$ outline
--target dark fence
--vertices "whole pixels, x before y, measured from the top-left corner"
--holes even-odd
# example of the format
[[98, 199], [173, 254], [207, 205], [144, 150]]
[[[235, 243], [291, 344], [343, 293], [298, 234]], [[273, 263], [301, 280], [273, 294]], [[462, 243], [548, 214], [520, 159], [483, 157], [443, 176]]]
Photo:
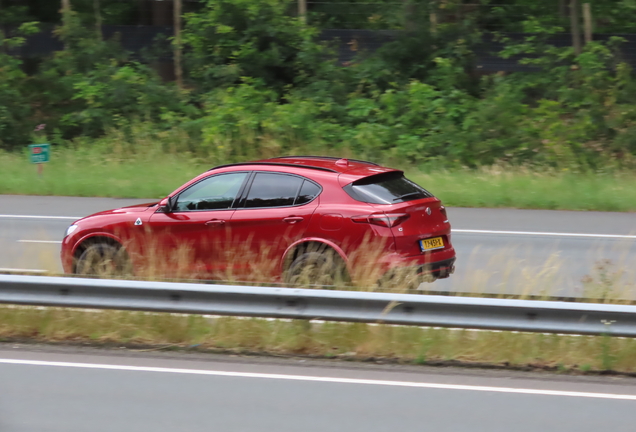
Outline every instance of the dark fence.
[[[157, 42], [173, 36], [173, 27], [159, 26], [139, 26], [117, 25], [104, 25], [102, 28], [102, 35], [107, 40], [115, 38], [121, 43], [123, 49], [132, 53], [138, 55], [146, 49], [150, 49], [154, 46], [158, 45], [166, 52], [162, 55], [170, 59], [172, 54], [167, 49], [166, 43], [161, 44]], [[53, 27], [49, 26], [38, 33], [27, 37], [25, 44], [14, 50], [14, 54], [23, 57], [40, 57], [49, 55], [56, 51], [64, 49], [63, 43], [53, 34]]]
[[[372, 53], [384, 45], [398, 39], [403, 32], [399, 30], [375, 30], [331, 29], [320, 32], [319, 40], [334, 43], [340, 63], [346, 65], [355, 59], [356, 55], [363, 53]], [[155, 47], [155, 51], [160, 53], [160, 60], [171, 61], [172, 54], [165, 40], [172, 36], [172, 28], [161, 26], [139, 26], [107, 25], [101, 30], [106, 39], [118, 38], [124, 49], [138, 56], [145, 50], [150, 50]], [[484, 34], [481, 43], [475, 47], [475, 68], [485, 73], [504, 71], [508, 72], [536, 70], [536, 67], [519, 64], [519, 57], [506, 59], [501, 58], [498, 54], [505, 46], [491, 34]], [[63, 45], [53, 34], [52, 29], [48, 29], [27, 38], [26, 44], [14, 50], [14, 54], [23, 57], [41, 57], [63, 49]], [[618, 54], [617, 61], [625, 61], [636, 69], [636, 34], [595, 34], [593, 40], [604, 41], [615, 35], [625, 39]], [[550, 36], [547, 40], [548, 44], [558, 47], [571, 46], [571, 36], [568, 32]], [[500, 34], [514, 41], [522, 42], [529, 34], [518, 33]]]
[[[339, 61], [344, 64], [353, 61], [358, 53], [375, 51], [384, 45], [398, 39], [403, 31], [379, 30], [335, 30], [322, 30], [319, 38], [323, 41], [336, 41], [337, 52]], [[485, 33], [482, 37], [482, 41], [474, 47], [475, 61], [474, 67], [478, 70], [489, 73], [501, 71], [507, 72], [522, 71], [535, 71], [537, 67], [518, 63], [521, 56], [504, 59], [497, 54], [505, 48], [505, 43], [500, 42], [501, 37], [507, 38], [514, 43], [521, 43], [531, 34], [524, 33], [500, 33], [498, 38], [493, 34]], [[595, 41], [606, 41], [615, 35], [622, 38], [626, 41], [621, 44], [616, 60], [626, 62], [636, 69], [636, 34], [598, 34], [593, 36]], [[570, 33], [559, 33], [546, 38], [546, 44], [558, 47], [568, 47], [572, 45], [572, 37]]]

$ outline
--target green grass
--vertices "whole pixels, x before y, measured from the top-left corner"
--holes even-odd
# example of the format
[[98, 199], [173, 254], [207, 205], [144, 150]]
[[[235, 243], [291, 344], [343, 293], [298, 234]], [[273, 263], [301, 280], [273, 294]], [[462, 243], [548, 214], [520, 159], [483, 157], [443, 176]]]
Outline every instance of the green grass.
[[[215, 160], [195, 157], [187, 152], [161, 150], [159, 145], [136, 146], [134, 152], [118, 146], [106, 146], [103, 142], [91, 147], [84, 145], [73, 148], [53, 148], [51, 161], [44, 166], [43, 176], [38, 178], [36, 166], [29, 163], [26, 154], [0, 152], [0, 194], [121, 197], [130, 198], [162, 198], [191, 178], [218, 164]], [[565, 171], [550, 171], [538, 172], [523, 168], [488, 167], [475, 170], [462, 169], [431, 172], [423, 172], [407, 167], [400, 167], [406, 169], [408, 176], [440, 197], [449, 206], [474, 207], [616, 211], [636, 211], [636, 173], [628, 172], [576, 174]]]
[[48, 195], [69, 196], [135, 198], [157, 198], [164, 197], [183, 183], [212, 166], [187, 155], [170, 154], [159, 151], [147, 151], [140, 154], [117, 154], [98, 150], [76, 149], [58, 149], [52, 151], [51, 161], [45, 164], [42, 177], [38, 176], [36, 166], [29, 163], [26, 154], [0, 153], [0, 164], [2, 174], [0, 178], [0, 194]]
[[564, 172], [536, 172], [520, 168], [510, 168], [490, 167], [476, 170], [443, 171], [431, 173], [424, 173], [406, 170], [412, 179], [432, 191], [450, 206], [469, 207], [502, 207], [532, 209], [584, 210], [609, 211], [636, 211], [636, 173], [624, 172], [596, 174], [592, 173], [583, 174]]
[[611, 338], [604, 336], [575, 336], [506, 332], [473, 331], [352, 323], [310, 323], [303, 321], [226, 318], [118, 311], [93, 311], [53, 308], [13, 307], [2, 306], [0, 310], [0, 341], [25, 340], [40, 342], [110, 344], [178, 349], [216, 350], [284, 355], [304, 355], [355, 360], [384, 359], [417, 364], [429, 364], [448, 361], [475, 364], [548, 369], [561, 372], [572, 371], [589, 372], [609, 370], [632, 373], [636, 371], [636, 340], [629, 338]]

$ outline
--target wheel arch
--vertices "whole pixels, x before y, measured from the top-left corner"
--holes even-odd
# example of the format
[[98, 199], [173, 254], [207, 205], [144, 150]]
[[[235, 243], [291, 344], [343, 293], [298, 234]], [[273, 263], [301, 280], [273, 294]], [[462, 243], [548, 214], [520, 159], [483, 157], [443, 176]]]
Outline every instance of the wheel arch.
[[109, 233], [97, 232], [86, 235], [79, 240], [74, 247], [72, 254], [72, 270], [74, 274], [76, 271], [77, 261], [87, 248], [94, 244], [105, 243], [116, 247], [125, 251], [127, 256], [128, 253], [121, 239]]
[[311, 237], [299, 240], [295, 242], [287, 248], [281, 261], [280, 268], [282, 274], [286, 271], [294, 260], [301, 254], [307, 251], [314, 250], [325, 250], [328, 248], [334, 250], [340, 257], [346, 265], [347, 270], [349, 270], [349, 261], [345, 252], [334, 242], [324, 239]]

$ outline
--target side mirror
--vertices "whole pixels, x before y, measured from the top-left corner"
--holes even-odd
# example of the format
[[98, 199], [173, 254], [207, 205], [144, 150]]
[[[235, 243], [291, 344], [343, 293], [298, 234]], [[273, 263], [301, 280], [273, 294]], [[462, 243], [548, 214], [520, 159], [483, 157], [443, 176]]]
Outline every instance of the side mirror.
[[169, 197], [162, 199], [159, 203], [159, 209], [165, 213], [171, 213], [172, 211], [172, 203], [171, 199]]

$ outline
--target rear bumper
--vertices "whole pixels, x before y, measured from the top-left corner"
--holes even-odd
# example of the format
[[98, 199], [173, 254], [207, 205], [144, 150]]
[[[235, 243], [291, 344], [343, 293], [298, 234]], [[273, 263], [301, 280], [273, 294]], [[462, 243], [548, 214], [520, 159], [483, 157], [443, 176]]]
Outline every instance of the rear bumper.
[[454, 248], [451, 247], [431, 253], [406, 257], [395, 254], [386, 255], [381, 261], [385, 273], [401, 269], [413, 270], [417, 275], [431, 275], [438, 279], [449, 277], [455, 271], [455, 266], [456, 256]]
[[447, 278], [454, 273], [455, 269], [455, 264], [456, 258], [454, 257], [452, 258], [427, 264], [416, 267], [418, 276], [420, 274], [430, 274], [434, 276], [439, 279]]

